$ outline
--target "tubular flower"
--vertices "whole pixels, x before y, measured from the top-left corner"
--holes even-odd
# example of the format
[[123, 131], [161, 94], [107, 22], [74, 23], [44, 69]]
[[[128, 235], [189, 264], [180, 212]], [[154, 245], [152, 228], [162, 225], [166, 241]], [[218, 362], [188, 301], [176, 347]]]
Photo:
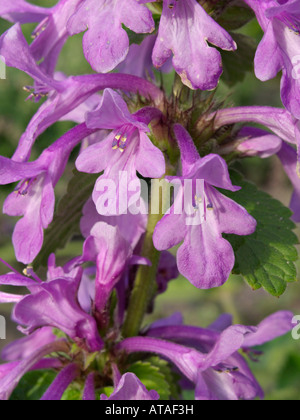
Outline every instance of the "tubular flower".
[[156, 226], [153, 238], [155, 247], [159, 250], [170, 249], [183, 241], [183, 245], [179, 249], [177, 255], [178, 270], [196, 287], [206, 289], [223, 285], [227, 280], [234, 266], [234, 253], [230, 244], [222, 237], [222, 233], [228, 233], [240, 235], [249, 235], [255, 231], [256, 221], [249, 215], [245, 209], [219, 192], [215, 187], [236, 192], [240, 187], [234, 187], [231, 183], [226, 163], [218, 155], [209, 155], [204, 158], [200, 158], [189, 135], [182, 127], [178, 125], [174, 128], [181, 151], [183, 172], [181, 178], [169, 178], [169, 180], [180, 184], [180, 190], [171, 209]]

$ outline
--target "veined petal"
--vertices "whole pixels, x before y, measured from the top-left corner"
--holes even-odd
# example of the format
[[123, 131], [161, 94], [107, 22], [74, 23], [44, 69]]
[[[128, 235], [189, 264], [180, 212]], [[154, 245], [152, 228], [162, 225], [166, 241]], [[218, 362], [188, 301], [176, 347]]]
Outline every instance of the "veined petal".
[[165, 173], [166, 169], [165, 159], [163, 153], [155, 146], [153, 144], [146, 133], [140, 131], [140, 139], [138, 153], [137, 151], [135, 166], [136, 164], [136, 169], [143, 177], [160, 179]]
[[[99, 107], [94, 111], [88, 113], [86, 118], [87, 122], [87, 126], [90, 128], [113, 129], [117, 129], [127, 124], [132, 124], [132, 126], [136, 122], [134, 118], [130, 113], [126, 104], [122, 97], [111, 89], [105, 89]], [[147, 126], [143, 125], [140, 127], [147, 129]]]
[[125, 59], [129, 49], [129, 41], [127, 33], [122, 27], [122, 22], [132, 30], [141, 33], [153, 31], [155, 27], [151, 12], [144, 6], [139, 4], [134, 0], [129, 0], [125, 3], [119, 0], [109, 0], [108, 2], [103, 0], [86, 0], [68, 22], [68, 29], [71, 34], [78, 33], [87, 30], [83, 39], [83, 48], [86, 57], [95, 71], [104, 73], [112, 70], [121, 62]]
[[181, 274], [186, 277], [189, 281], [197, 287], [203, 289], [208, 289], [221, 286], [227, 281], [234, 266], [235, 259], [233, 250], [229, 242], [222, 238], [217, 224], [213, 219], [205, 221], [202, 225], [189, 227], [186, 234], [183, 245], [179, 249], [177, 255], [178, 268]]
[[216, 218], [217, 218], [220, 229], [223, 233], [241, 235], [250, 235], [255, 232], [257, 224], [256, 220], [247, 212], [245, 208], [241, 206], [237, 203], [215, 190], [210, 189], [211, 193], [210, 196], [215, 214]]
[[189, 178], [194, 178], [200, 180], [204, 180], [208, 184], [220, 188], [232, 191], [236, 191], [240, 190], [240, 187], [233, 186], [230, 178], [229, 173], [228, 167], [224, 159], [219, 156], [220, 155], [210, 154], [201, 159], [197, 161], [189, 175]]
[[97, 92], [109, 87], [126, 91], [138, 93], [150, 99], [151, 98], [156, 102], [162, 101], [162, 92], [153, 84], [145, 80], [135, 76], [119, 74], [109, 74], [105, 75], [99, 74], [84, 76], [74, 76], [67, 79], [62, 83], [64, 90], [48, 98], [41, 106], [28, 125], [26, 130], [19, 142], [18, 147], [13, 157], [13, 160], [22, 162], [28, 160], [30, 156], [31, 149], [37, 137], [44, 132], [47, 128], [80, 105]]
[[277, 136], [273, 135], [273, 134], [263, 130], [251, 127], [245, 127], [239, 132], [238, 136], [242, 139], [245, 139], [238, 145], [237, 150], [241, 152], [247, 156], [258, 156], [262, 158], [267, 158], [274, 155], [281, 149], [282, 145], [282, 140]]
[[31, 53], [27, 42], [22, 32], [20, 24], [16, 24], [0, 37], [0, 54], [5, 58], [7, 66], [17, 68], [25, 72], [33, 78], [34, 80], [51, 87], [53, 89], [62, 90], [62, 84], [56, 81], [43, 72], [36, 63]]
[[0, 156], [0, 184], [3, 185], [13, 183], [25, 179], [32, 178], [40, 174], [46, 168], [38, 162], [30, 162], [22, 163], [16, 162], [10, 159]]
[[257, 326], [257, 331], [245, 337], [245, 341], [242, 347], [251, 347], [258, 346], [262, 345], [288, 333], [293, 329], [294, 325], [292, 322], [294, 316], [293, 313], [286, 311], [280, 311], [267, 318], [261, 323]]
[[278, 74], [282, 67], [282, 59], [276, 37], [275, 37], [273, 25], [269, 23], [265, 34], [257, 50], [255, 58], [255, 73], [258, 79], [265, 81], [272, 79]]
[[134, 0], [129, 0], [125, 2], [121, 0], [117, 0], [117, 6], [119, 10], [120, 21], [121, 20], [123, 24], [131, 30], [137, 33], [152, 33], [155, 29], [155, 23], [153, 19], [152, 14], [149, 9], [141, 5], [141, 2]]
[[80, 374], [79, 367], [75, 364], [70, 364], [63, 369], [58, 375], [53, 382], [41, 399], [41, 401], [60, 401], [64, 393], [67, 388], [76, 378]]
[[16, 340], [9, 344], [2, 350], [1, 357], [4, 360], [9, 361], [20, 360], [29, 357], [32, 353], [32, 349], [38, 349], [57, 340], [57, 337], [52, 333], [52, 328], [46, 327], [38, 330], [32, 334], [23, 338]]
[[83, 400], [86, 401], [96, 401], [95, 388], [94, 373], [90, 373], [87, 378], [85, 385], [83, 396]]
[[77, 301], [77, 297], [78, 283], [77, 279], [68, 280], [64, 279], [57, 279], [39, 286], [39, 291], [27, 296], [14, 307], [14, 318], [22, 325], [27, 327], [25, 331], [29, 333], [40, 327], [49, 326], [60, 329], [66, 333], [71, 339], [79, 338], [85, 340], [91, 351], [96, 351], [101, 350], [103, 344], [97, 330], [97, 326], [94, 318], [84, 312], [80, 307]]
[[204, 360], [203, 365], [198, 367], [203, 371], [206, 370], [210, 367], [214, 367], [225, 361], [235, 353], [242, 348], [248, 334], [254, 333], [258, 330], [253, 327], [248, 327], [240, 325], [231, 326], [222, 332], [214, 347]]
[[101, 400], [110, 400], [108, 401], [119, 400], [129, 401], [132, 400], [158, 400], [159, 396], [157, 392], [153, 390], [149, 392], [135, 374], [131, 373], [127, 373], [122, 376], [117, 387], [110, 397], [107, 397], [105, 394], [101, 395]]
[[51, 8], [47, 8], [39, 7], [29, 3], [24, 0], [13, 0], [15, 1], [0, 0], [0, 15], [2, 18], [12, 22], [18, 22], [22, 24], [25, 23], [33, 23], [38, 22], [48, 16], [51, 12]]
[[[213, 20], [195, 0], [187, 0], [174, 3], [169, 0], [164, 0], [163, 12], [161, 17], [158, 36], [153, 53], [153, 62], [156, 67], [162, 66], [173, 53], [173, 65], [175, 69], [180, 76], [184, 84], [194, 89], [210, 90], [216, 87], [220, 76], [222, 72], [221, 57], [220, 53], [214, 48], [209, 46], [207, 41], [225, 50], [235, 50], [236, 46], [230, 35]], [[172, 9], [168, 6], [172, 4]]]
[[184, 213], [180, 215], [172, 214], [172, 208], [171, 213], [164, 216], [158, 223], [155, 229], [153, 237], [153, 241], [156, 248], [161, 251], [170, 249], [177, 245], [183, 241], [187, 230]]
[[86, 149], [82, 151], [76, 161], [76, 167], [80, 172], [93, 173], [100, 173], [104, 171], [107, 166], [109, 162], [109, 158], [111, 154], [113, 140], [116, 134], [113, 132], [105, 139], [90, 146]]
[[[82, 0], [60, 0], [49, 12], [49, 16], [44, 20], [41, 23], [35, 30], [33, 34], [34, 40], [30, 46], [31, 52], [37, 62], [42, 60], [47, 61], [47, 68], [48, 66], [50, 75], [54, 72], [56, 65], [58, 56], [69, 35], [67, 31], [67, 24], [68, 20], [76, 10], [79, 4], [82, 3]], [[45, 62], [41, 65], [45, 68]]]
[[192, 171], [195, 164], [199, 159], [199, 154], [191, 137], [187, 131], [180, 125], [176, 124], [174, 127], [174, 131], [180, 150], [181, 154], [182, 168], [182, 173], [183, 177], [188, 175]]

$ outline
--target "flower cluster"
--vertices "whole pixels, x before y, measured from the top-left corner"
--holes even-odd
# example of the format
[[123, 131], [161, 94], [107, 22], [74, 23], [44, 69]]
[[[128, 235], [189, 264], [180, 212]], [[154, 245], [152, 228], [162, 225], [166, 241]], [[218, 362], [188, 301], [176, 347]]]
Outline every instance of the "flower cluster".
[[[278, 156], [295, 189], [291, 204], [294, 221], [300, 221], [300, 182], [297, 171], [300, 136], [300, 92], [293, 59], [299, 49], [300, 15], [299, 0], [244, 0], [253, 10], [265, 34], [256, 54], [255, 69], [258, 79], [268, 80], [282, 70], [282, 99], [285, 109], [257, 106], [226, 108], [211, 103], [208, 91], [216, 89], [223, 70], [220, 50], [234, 53], [238, 46], [230, 33], [221, 27], [216, 16], [195, 0], [60, 0], [51, 8], [36, 6], [24, 0], [0, 0], [0, 16], [13, 24], [0, 38], [0, 55], [8, 66], [26, 73], [33, 81], [25, 89], [30, 99], [41, 104], [22, 135], [12, 158], [0, 156], [0, 185], [17, 184], [4, 202], [3, 213], [20, 218], [14, 228], [12, 239], [17, 261], [27, 266], [22, 274], [11, 267], [9, 273], [0, 277], [0, 285], [18, 287], [16, 294], [0, 291], [0, 303], [13, 303], [12, 317], [24, 337], [6, 346], [1, 356], [5, 363], [0, 366], [0, 400], [8, 400], [27, 372], [52, 369], [57, 375], [41, 400], [60, 400], [69, 386], [76, 386], [84, 400], [156, 400], [161, 397], [156, 390], [148, 389], [131, 367], [135, 361], [148, 359], [152, 353], [167, 362], [172, 376], [179, 376], [180, 391], [193, 388], [196, 400], [252, 400], [265, 394], [249, 369], [246, 359], [257, 354], [254, 348], [287, 333], [293, 328], [292, 313], [285, 311], [274, 313], [256, 327], [233, 325], [231, 316], [225, 314], [207, 328], [185, 326], [179, 313], [141, 329], [144, 315], [153, 309], [156, 295], [166, 291], [169, 282], [181, 274], [198, 289], [209, 289], [221, 286], [228, 280], [235, 264], [235, 255], [232, 245], [223, 234], [247, 237], [255, 232], [258, 223], [244, 207], [226, 195], [241, 190], [231, 182], [227, 158], [231, 156]], [[57, 267], [54, 251], [60, 247], [59, 236], [49, 247], [47, 274], [41, 266], [39, 255], [48, 251], [46, 230], [58, 221], [55, 217], [56, 186], [71, 164], [80, 180], [94, 173], [93, 184], [83, 202], [77, 203], [83, 244], [81, 253]], [[69, 37], [83, 32], [83, 54], [96, 73], [71, 77], [58, 71], [58, 60]], [[143, 194], [143, 185], [163, 179], [176, 190], [167, 204], [151, 193], [151, 207], [158, 201], [158, 215], [149, 211], [148, 197]], [[49, 139], [49, 144], [35, 161], [33, 150], [41, 135], [52, 125], [67, 120], [75, 125], [58, 139]], [[172, 95], [159, 87], [157, 74], [176, 73]], [[235, 126], [229, 139], [211, 150], [210, 146], [222, 127]], [[37, 23], [32, 42], [27, 44], [22, 24]], [[72, 233], [78, 233], [78, 220], [75, 216], [72, 228]], [[193, 97], [192, 102], [181, 103], [184, 94]], [[264, 128], [251, 127], [249, 123], [261, 124]], [[58, 226], [62, 236], [65, 226]]]

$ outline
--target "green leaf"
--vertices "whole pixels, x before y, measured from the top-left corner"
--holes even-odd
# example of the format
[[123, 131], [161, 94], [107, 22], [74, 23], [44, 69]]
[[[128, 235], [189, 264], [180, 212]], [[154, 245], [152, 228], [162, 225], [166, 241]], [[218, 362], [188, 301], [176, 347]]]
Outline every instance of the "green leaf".
[[217, 20], [221, 27], [228, 31], [231, 31], [239, 29], [245, 25], [252, 20], [255, 16], [254, 12], [242, 1], [235, 1], [233, 5], [226, 8], [221, 15]]
[[299, 393], [300, 381], [300, 374], [299, 376], [300, 368], [300, 355], [296, 353], [290, 353], [287, 360], [285, 365], [281, 372], [279, 377], [278, 384], [279, 388], [285, 388], [290, 387], [294, 388], [294, 389], [297, 394]]
[[100, 390], [101, 391], [96, 392], [96, 400], [100, 400], [101, 395], [104, 394], [108, 397], [110, 397], [114, 391], [114, 387], [105, 387]]
[[45, 231], [44, 245], [40, 253], [34, 262], [34, 268], [37, 269], [41, 266], [47, 266], [49, 255], [57, 250], [65, 247], [67, 243], [75, 234], [80, 232], [79, 225], [82, 214], [82, 208], [91, 195], [96, 181], [99, 175], [92, 175], [81, 173], [76, 170], [73, 171], [74, 176], [70, 181], [68, 187], [67, 192], [60, 202], [52, 223], [49, 228]]
[[237, 44], [238, 48], [235, 52], [227, 51], [221, 51], [222, 58], [223, 64], [223, 72], [222, 79], [228, 86], [232, 87], [238, 82], [242, 82], [247, 73], [254, 70], [254, 62], [255, 52], [257, 47], [256, 43], [253, 38], [242, 34], [235, 33], [231, 33], [231, 35]]
[[73, 384], [69, 386], [64, 393], [61, 400], [64, 401], [81, 401], [82, 399], [83, 390], [79, 385]]
[[158, 357], [151, 357], [151, 358], [147, 360], [154, 366], [158, 367], [160, 371], [165, 377], [169, 385], [172, 399], [179, 400], [180, 398], [180, 394], [181, 390], [178, 384], [180, 380], [180, 376], [174, 373], [171, 369], [169, 363], [163, 360]]
[[172, 372], [168, 364], [168, 363], [157, 357], [153, 357], [145, 361], [139, 361], [132, 365], [128, 371], [133, 373], [136, 375], [149, 391], [154, 390], [159, 394], [161, 400], [169, 400], [174, 393], [176, 398], [177, 394], [176, 382], [172, 376]]
[[128, 36], [130, 45], [135, 44], [140, 45], [143, 41], [148, 35], [149, 34], [139, 34], [134, 32], [128, 28], [123, 25], [122, 25], [124, 30], [125, 30]]
[[236, 258], [234, 273], [242, 275], [254, 291], [262, 287], [272, 295], [278, 297], [282, 295], [286, 289], [287, 283], [297, 281], [297, 274], [294, 262], [298, 259], [298, 252], [294, 245], [298, 243], [297, 237], [292, 230], [296, 227], [290, 219], [293, 213], [281, 203], [264, 192], [259, 191], [254, 184], [245, 181], [241, 175], [235, 171], [231, 171], [231, 177], [233, 184], [243, 187], [240, 191], [234, 193], [226, 191], [222, 191], [222, 193], [243, 206], [257, 221], [257, 228], [255, 233], [249, 236], [223, 235], [231, 244], [234, 250]]
[[57, 373], [51, 370], [43, 371], [37, 371], [29, 372], [25, 374], [12, 394], [10, 400], [14, 401], [15, 400], [27, 401], [40, 400], [54, 380], [57, 374]]

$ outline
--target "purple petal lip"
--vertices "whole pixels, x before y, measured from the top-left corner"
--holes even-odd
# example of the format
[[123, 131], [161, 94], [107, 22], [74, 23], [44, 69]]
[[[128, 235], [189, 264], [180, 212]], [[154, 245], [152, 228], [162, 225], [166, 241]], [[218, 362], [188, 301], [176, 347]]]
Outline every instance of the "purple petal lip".
[[[230, 243], [223, 238], [222, 233], [228, 233], [240, 235], [250, 235], [256, 230], [256, 221], [249, 215], [245, 209], [219, 192], [215, 187], [237, 192], [241, 188], [233, 186], [229, 174], [227, 164], [220, 156], [211, 154], [203, 158], [200, 157], [190, 136], [182, 126], [175, 125], [174, 129], [181, 153], [182, 169], [182, 178], [175, 177], [171, 178], [180, 181], [180, 190], [171, 209], [156, 226], [153, 237], [154, 246], [160, 251], [170, 249], [184, 241], [177, 253], [177, 263], [179, 272], [198, 288], [207, 289], [221, 286], [227, 281], [234, 266], [234, 253]], [[192, 180], [189, 193], [186, 186], [181, 185], [182, 180]]]
[[169, 1], [164, 1], [157, 39], [154, 48], [152, 57], [154, 65], [159, 68], [173, 55], [172, 65], [180, 76], [183, 83], [192, 89], [212, 90], [216, 88], [222, 72], [221, 54], [214, 48], [209, 46], [208, 42], [224, 50], [235, 50], [237, 46], [229, 34], [215, 22], [195, 0], [186, 0], [173, 3], [171, 9]]
[[157, 392], [153, 390], [149, 391], [145, 387], [135, 374], [131, 373], [126, 373], [120, 378], [119, 382], [116, 387], [116, 388], [110, 397], [107, 397], [105, 394], [101, 395], [101, 400], [106, 400], [110, 401], [117, 400], [123, 400], [127, 401], [134, 400], [158, 400], [159, 396]]

